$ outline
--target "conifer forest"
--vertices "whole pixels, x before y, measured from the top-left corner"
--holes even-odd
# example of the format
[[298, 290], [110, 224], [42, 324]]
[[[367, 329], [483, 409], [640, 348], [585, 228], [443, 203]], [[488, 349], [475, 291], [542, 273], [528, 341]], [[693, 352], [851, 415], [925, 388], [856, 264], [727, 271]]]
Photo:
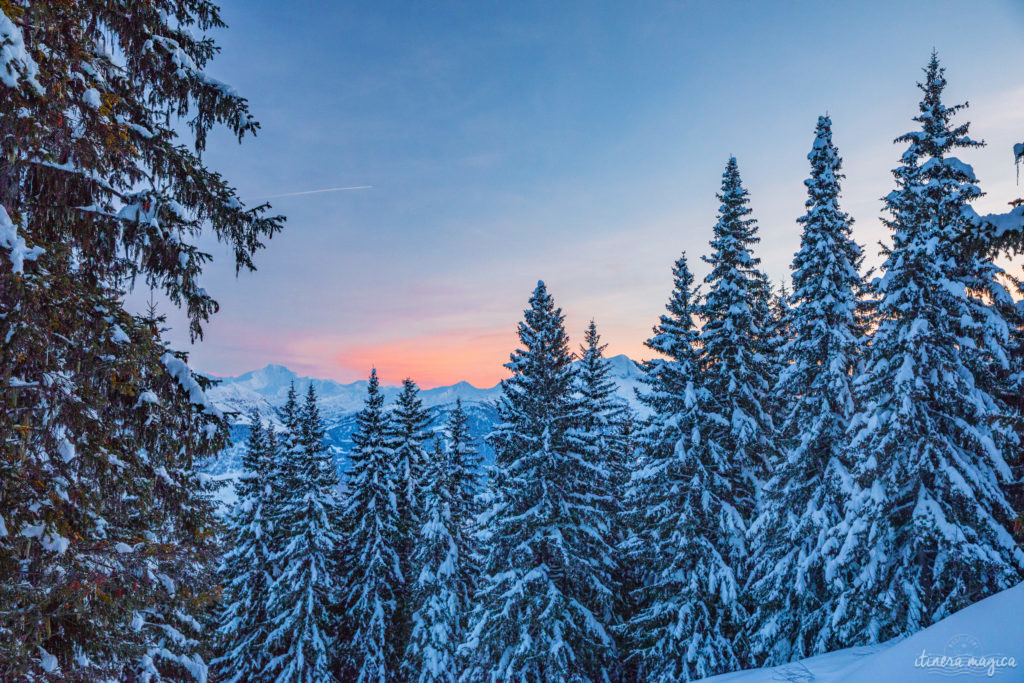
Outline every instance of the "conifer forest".
[[[803, 204], [788, 206], [798, 250], [786, 264], [763, 262], [758, 193], [745, 185], [743, 148], [721, 150], [714, 213], [683, 229], [706, 245], [699, 254], [659, 245], [666, 289], [640, 359], [623, 366], [637, 382], [622, 390], [598, 309], [581, 329], [569, 329], [546, 260], [538, 260], [505, 327], [517, 330], [492, 399], [435, 401], [412, 378], [392, 385], [381, 368], [365, 365], [342, 440], [320, 384], [285, 378], [280, 403], [224, 404], [217, 376], [196, 370], [168, 320], [197, 349], [221, 308], [203, 285], [205, 272], [226, 260], [245, 283], [261, 279], [261, 258], [293, 224], [271, 202], [245, 196], [208, 161], [207, 142], [229, 139], [244, 158], [261, 126], [244, 93], [214, 78], [222, 36], [233, 35], [212, 0], [0, 0], [0, 681], [196, 681], [303, 683], [676, 682], [748, 670], [764, 674], [833, 652], [882, 653], [921, 632], [998, 603], [991, 621], [1022, 640], [991, 663], [1003, 680], [1024, 680], [1021, 583], [1024, 579], [1024, 285], [1018, 259], [1024, 248], [1024, 201], [1007, 195], [996, 214], [975, 208], [984, 190], [969, 161], [987, 131], [971, 128], [968, 105], [947, 93], [947, 71], [961, 73], [941, 47], [917, 55], [918, 77], [901, 83], [919, 102], [889, 149], [881, 245], [866, 244], [846, 209], [838, 108], [805, 122]], [[1006, 152], [1004, 188], [1024, 158], [1021, 144]], [[215, 468], [230, 451], [239, 457], [231, 478]], [[809, 674], [800, 680], [885, 680]], [[876, 77], [899, 87], [898, 71]], [[138, 291], [161, 303], [138, 306]]]

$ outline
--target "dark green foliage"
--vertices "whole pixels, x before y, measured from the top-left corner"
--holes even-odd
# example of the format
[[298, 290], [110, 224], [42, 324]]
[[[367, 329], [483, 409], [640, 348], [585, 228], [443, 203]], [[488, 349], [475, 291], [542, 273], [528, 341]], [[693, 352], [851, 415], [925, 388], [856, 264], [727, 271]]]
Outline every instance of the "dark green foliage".
[[[186, 310], [194, 336], [217, 305], [197, 283], [208, 256], [193, 245], [204, 229], [231, 246], [238, 268], [251, 268], [253, 255], [281, 225], [281, 219], [242, 205], [225, 180], [205, 167], [198, 155], [212, 126], [222, 125], [240, 138], [258, 129], [243, 98], [201, 72], [217, 49], [203, 32], [222, 25], [215, 6], [203, 0], [119, 3], [16, 0], [0, 7], [26, 48], [0, 98], [0, 221], [17, 232], [12, 248], [0, 249], [0, 442], [0, 518], [8, 531], [0, 540], [0, 678], [58, 676], [91, 680], [140, 674], [177, 679], [205, 675], [203, 648], [188, 614], [203, 618], [213, 594], [214, 526], [208, 496], [194, 469], [223, 446], [226, 429], [220, 414], [204, 405], [201, 388], [207, 384], [161, 343], [158, 319], [129, 315], [123, 308], [124, 291], [134, 283], [153, 287]], [[189, 119], [191, 147], [174, 132], [180, 119]]]

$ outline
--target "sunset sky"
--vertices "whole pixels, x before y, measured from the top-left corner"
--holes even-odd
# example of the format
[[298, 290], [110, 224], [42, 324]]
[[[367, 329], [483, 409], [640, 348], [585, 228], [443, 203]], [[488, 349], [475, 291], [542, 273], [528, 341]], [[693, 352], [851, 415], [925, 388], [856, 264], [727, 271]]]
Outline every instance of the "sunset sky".
[[[972, 134], [990, 145], [961, 157], [975, 167], [987, 196], [976, 208], [997, 211], [1018, 193], [1010, 148], [1024, 137], [1024, 5], [1020, 2], [923, 2], [347, 3], [222, 1], [229, 30], [215, 34], [224, 49], [209, 71], [247, 96], [263, 132], [239, 147], [227, 136], [215, 137], [206, 156], [253, 203], [271, 195], [274, 208], [288, 217], [286, 229], [257, 257], [258, 272], [235, 277], [230, 255], [219, 248], [203, 282], [222, 307], [190, 357], [194, 368], [224, 376], [279, 362], [303, 374], [349, 381], [364, 378], [373, 365], [388, 384], [410, 376], [429, 388], [462, 380], [486, 387], [501, 379], [526, 299], [541, 278], [565, 312], [574, 347], [592, 316], [613, 353], [645, 358], [643, 343], [670, 293], [672, 261], [685, 249], [699, 278], [716, 213], [715, 193], [727, 157], [735, 153], [761, 229], [763, 267], [774, 282], [786, 277], [799, 237], [795, 220], [803, 208], [807, 156], [817, 115], [829, 112], [846, 169], [844, 208], [856, 218], [855, 235], [867, 248], [869, 265], [878, 264], [880, 200], [892, 187], [890, 172], [901, 151], [891, 140], [912, 127], [919, 94], [914, 86], [933, 46], [947, 68], [947, 104], [969, 99]], [[175, 342], [187, 346], [179, 316], [171, 315]], [[342, 186], [362, 189], [307, 193]]]

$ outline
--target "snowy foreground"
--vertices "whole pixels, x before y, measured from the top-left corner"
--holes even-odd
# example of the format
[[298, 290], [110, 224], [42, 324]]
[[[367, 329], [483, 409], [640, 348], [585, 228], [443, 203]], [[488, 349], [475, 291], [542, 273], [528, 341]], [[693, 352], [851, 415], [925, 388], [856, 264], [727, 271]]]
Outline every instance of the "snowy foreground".
[[[954, 675], [959, 680], [993, 677], [1006, 681], [1024, 681], [1024, 582], [970, 606], [902, 641], [894, 640], [880, 645], [850, 648], [776, 667], [730, 673], [704, 680], [719, 683], [754, 683], [777, 681], [867, 683], [928, 681], [932, 683]], [[946, 655], [945, 667], [940, 659]], [[975, 662], [967, 660], [973, 654]]]

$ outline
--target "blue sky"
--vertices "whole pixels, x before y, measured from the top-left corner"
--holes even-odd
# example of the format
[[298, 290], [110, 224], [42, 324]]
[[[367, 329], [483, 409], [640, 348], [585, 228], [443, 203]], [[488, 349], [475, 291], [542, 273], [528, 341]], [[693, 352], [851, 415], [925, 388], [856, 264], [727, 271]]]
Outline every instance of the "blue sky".
[[716, 208], [715, 194], [727, 156], [735, 153], [761, 227], [763, 267], [776, 282], [785, 276], [799, 237], [794, 219], [802, 212], [806, 159], [817, 115], [830, 112], [846, 171], [844, 206], [856, 218], [855, 233], [877, 264], [880, 197], [891, 189], [891, 170], [900, 152], [890, 141], [913, 126], [920, 70], [934, 46], [947, 68], [949, 101], [971, 100], [972, 133], [990, 147], [966, 154], [990, 194], [978, 208], [995, 211], [1017, 193], [1010, 147], [1024, 136], [1024, 2], [923, 2], [343, 3], [221, 1], [229, 29], [215, 34], [224, 51], [209, 71], [246, 95], [264, 130], [239, 147], [227, 136], [214, 137], [206, 158], [249, 198], [334, 187], [371, 185], [369, 189], [276, 198], [274, 208], [289, 217], [286, 229], [258, 258], [259, 272], [235, 277], [228, 257], [210, 266], [204, 282], [222, 307], [192, 355], [193, 366], [218, 374], [234, 374], [275, 361], [309, 374], [349, 381], [364, 377], [373, 363], [389, 383], [410, 375], [429, 387], [462, 379], [489, 385], [501, 377], [527, 297], [542, 278], [566, 313], [570, 335], [577, 341], [587, 320], [595, 318], [611, 352], [643, 357], [642, 343], [669, 295], [671, 263], [684, 248], [700, 277]]

